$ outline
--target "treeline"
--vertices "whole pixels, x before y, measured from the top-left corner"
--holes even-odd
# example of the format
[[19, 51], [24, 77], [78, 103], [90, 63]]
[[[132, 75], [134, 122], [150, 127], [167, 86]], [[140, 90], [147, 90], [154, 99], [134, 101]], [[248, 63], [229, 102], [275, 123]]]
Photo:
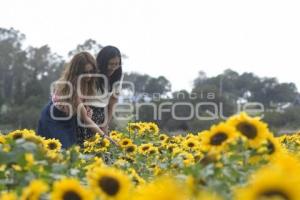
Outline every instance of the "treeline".
[[[214, 77], [207, 77], [204, 71], [200, 71], [195, 77], [192, 91], [176, 91], [171, 94], [171, 83], [164, 76], [154, 77], [145, 74], [131, 73], [125, 72], [124, 80], [134, 82], [134, 93], [127, 101], [136, 105], [150, 102], [166, 110], [173, 110], [173, 114], [167, 111], [161, 112], [161, 116], [155, 116], [151, 106], [141, 106], [138, 110], [135, 105], [132, 121], [153, 121], [158, 123], [164, 131], [200, 131], [221, 119], [207, 120], [200, 120], [196, 116], [205, 116], [210, 117], [214, 114], [228, 116], [238, 111], [240, 107], [250, 102], [257, 102], [263, 105], [264, 112], [259, 114], [264, 114], [264, 120], [268, 122], [272, 129], [298, 129], [300, 122], [299, 94], [294, 83], [279, 83], [276, 78], [259, 77], [252, 73], [245, 73], [241, 74], [229, 69]], [[10, 130], [20, 128], [35, 128], [42, 108], [49, 99], [51, 83], [58, 79], [67, 61], [61, 56], [51, 51], [50, 47], [46, 45], [39, 47], [24, 47], [25, 35], [14, 29], [8, 29], [0, 28], [0, 131]], [[69, 52], [70, 57], [80, 51], [87, 50], [95, 55], [103, 46], [90, 38]], [[178, 117], [183, 119], [174, 119], [174, 113]], [[186, 118], [193, 112], [194, 117]], [[115, 121], [114, 126], [122, 126]], [[182, 105], [182, 101], [190, 106]]]
[[[159, 125], [169, 131], [197, 131], [205, 129], [209, 127], [213, 124], [229, 116], [245, 109], [249, 111], [253, 111], [253, 115], [263, 116], [263, 120], [269, 123], [271, 129], [277, 132], [295, 130], [299, 128], [300, 120], [300, 105], [299, 107], [300, 100], [298, 91], [294, 83], [279, 83], [277, 78], [259, 77], [252, 73], [244, 73], [240, 74], [232, 70], [228, 69], [222, 73], [213, 77], [207, 77], [204, 71], [200, 71], [194, 82], [191, 92], [184, 90], [173, 92], [170, 97], [164, 97], [170, 91], [171, 83], [160, 76], [163, 81], [159, 81], [145, 75], [131, 74], [129, 80], [133, 81], [135, 85], [139, 85], [136, 89], [136, 94], [144, 97], [139, 99], [139, 102], [151, 102], [155, 102], [158, 106], [164, 104], [163, 109], [173, 110], [173, 112], [158, 111], [162, 113], [162, 118], [156, 121]], [[138, 116], [141, 121], [153, 121], [154, 115], [152, 106], [141, 106]], [[163, 98], [159, 98], [151, 93], [153, 91], [159, 91]], [[141, 87], [150, 84], [154, 84], [153, 88], [157, 88], [151, 91], [146, 87]], [[179, 117], [186, 118], [186, 120], [180, 119], [175, 120], [174, 116]], [[192, 114], [195, 117], [189, 118]], [[182, 105], [183, 101], [186, 105]]]

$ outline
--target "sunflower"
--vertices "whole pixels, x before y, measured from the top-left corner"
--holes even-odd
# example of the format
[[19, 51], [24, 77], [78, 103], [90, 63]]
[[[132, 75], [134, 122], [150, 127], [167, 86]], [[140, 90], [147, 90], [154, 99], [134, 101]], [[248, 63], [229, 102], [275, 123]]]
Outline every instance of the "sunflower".
[[168, 144], [168, 146], [167, 144], [165, 148], [168, 152], [172, 153], [174, 149], [178, 147], [178, 145], [176, 144]]
[[91, 164], [85, 166], [84, 168], [86, 169], [88, 174], [92, 174], [91, 173], [95, 168], [105, 166], [105, 164], [103, 160], [102, 159], [102, 158], [96, 156], [96, 158], [95, 156]]
[[24, 134], [24, 138], [27, 142], [28, 141], [35, 143], [37, 145], [43, 145], [44, 141], [44, 138], [41, 137], [37, 135], [33, 134], [26, 134], [25, 136]]
[[149, 148], [148, 153], [150, 155], [154, 155], [158, 153], [159, 152], [157, 147], [152, 146], [152, 147]]
[[192, 133], [187, 133], [187, 135], [185, 137], [186, 141], [187, 140], [192, 138], [195, 139], [198, 137]]
[[237, 134], [234, 128], [224, 123], [221, 123], [217, 125], [213, 125], [209, 131], [203, 133], [201, 144], [203, 146], [202, 149], [206, 146], [207, 150], [217, 151], [217, 152], [221, 150], [225, 147], [225, 145], [233, 141], [237, 138]]
[[132, 196], [132, 200], [164, 200], [168, 199], [177, 200], [184, 200], [189, 199], [188, 190], [186, 186], [181, 182], [180, 182], [176, 179], [166, 176], [162, 176], [147, 184], [140, 186]]
[[110, 132], [109, 135], [111, 137], [116, 136], [121, 134], [117, 131], [115, 130], [114, 130]]
[[34, 156], [32, 153], [25, 153], [24, 157], [25, 157], [26, 164], [26, 168], [31, 168], [31, 166], [33, 166], [35, 161]]
[[257, 117], [253, 118], [249, 116], [244, 112], [241, 113], [241, 114], [230, 117], [227, 122], [228, 124], [236, 129], [238, 133], [247, 138], [249, 143], [250, 147], [255, 148], [259, 147], [264, 140], [268, 137], [272, 136], [272, 134], [269, 130], [266, 124], [260, 121], [261, 120]]
[[107, 150], [107, 149], [110, 145], [110, 141], [106, 138], [101, 138], [100, 134], [96, 133], [93, 137], [91, 137], [87, 140], [84, 143], [84, 153], [99, 152], [103, 152]]
[[135, 162], [135, 158], [131, 155], [124, 155], [126, 156], [121, 156], [120, 159], [122, 159], [132, 164]]
[[141, 144], [138, 148], [138, 152], [145, 155], [145, 153], [146, 155], [149, 151], [153, 146], [153, 144], [149, 143], [145, 143], [147, 144]]
[[23, 189], [22, 193], [21, 200], [39, 200], [42, 194], [48, 191], [48, 189], [49, 189], [47, 184], [40, 180], [33, 180], [27, 187]]
[[129, 144], [131, 145], [126, 146], [124, 150], [125, 152], [129, 154], [133, 154], [136, 153], [137, 150], [137, 146], [133, 144]]
[[0, 148], [3, 149], [4, 152], [9, 152], [11, 148], [8, 142], [7, 141], [6, 136], [0, 134]]
[[138, 135], [141, 135], [149, 132], [149, 130], [150, 132], [149, 127], [147, 122], [138, 122], [138, 123], [140, 127], [140, 129], [138, 133], [140, 134]]
[[147, 128], [149, 132], [155, 135], [157, 135], [159, 132], [159, 126], [158, 128], [157, 124], [153, 123], [147, 123]]
[[129, 178], [130, 177], [132, 182], [136, 185], [141, 185], [146, 183], [146, 181], [141, 177], [139, 175], [134, 168], [129, 168], [128, 170], [129, 174]]
[[158, 164], [152, 163], [154, 164], [150, 164], [149, 166], [149, 170], [153, 173], [152, 174], [157, 177], [158, 176], [163, 174], [163, 171]]
[[183, 149], [179, 147], [176, 147], [172, 149], [172, 156], [175, 156], [185, 151]]
[[101, 139], [101, 137], [99, 133], [96, 133], [96, 134], [86, 139], [86, 142], [93, 143], [94, 145], [98, 143]]
[[209, 135], [208, 131], [209, 132], [208, 130], [206, 130], [199, 132], [197, 135], [197, 139], [199, 142], [203, 141], [203, 139], [208, 133]]
[[5, 136], [1, 134], [0, 135], [0, 144], [4, 145], [6, 142]]
[[6, 168], [6, 165], [4, 164], [0, 164], [0, 172], [4, 172]]
[[131, 177], [131, 181], [136, 185], [141, 185], [146, 183], [146, 181], [141, 177], [137, 174], [133, 174], [129, 177]]
[[21, 166], [17, 164], [13, 164], [11, 165], [12, 169], [14, 169], [15, 171], [19, 171], [18, 172], [23, 170], [22, 166]]
[[120, 168], [118, 169], [122, 168], [120, 169], [126, 168], [127, 165], [128, 167], [129, 163], [128, 161], [124, 159], [124, 157], [120, 158], [119, 158], [114, 161], [113, 165], [111, 165], [111, 167]]
[[194, 157], [191, 153], [185, 152], [183, 152], [177, 155], [182, 159], [185, 166], [189, 166], [193, 164], [194, 164], [195, 160], [194, 161]]
[[56, 182], [54, 184], [53, 190], [51, 194], [51, 199], [54, 200], [75, 200], [73, 199], [80, 200], [90, 200], [94, 199], [93, 193], [88, 190], [80, 185], [80, 182], [76, 179], [71, 178], [67, 178]]
[[0, 193], [0, 199], [3, 200], [17, 200], [18, 199], [16, 194], [12, 192], [2, 192], [4, 193]]
[[178, 136], [173, 136], [169, 138], [169, 143], [172, 144], [180, 144], [182, 142], [183, 138], [181, 135], [176, 135]]
[[100, 167], [93, 170], [93, 173], [88, 176], [89, 182], [91, 186], [92, 189], [99, 194], [101, 199], [116, 199], [114, 200], [126, 199], [128, 196], [131, 185], [130, 181], [128, 176], [127, 176], [117, 169], [105, 167], [106, 168], [100, 168]]
[[281, 145], [278, 139], [272, 136], [268, 136], [270, 137], [267, 137], [266, 141], [266, 145], [268, 152], [267, 150], [268, 155], [274, 155], [280, 153], [282, 153], [284, 150]]
[[270, 164], [273, 168], [275, 168], [279, 169], [284, 172], [290, 172], [291, 176], [293, 172], [295, 174], [300, 174], [300, 162], [297, 157], [296, 157], [289, 153], [285, 152], [281, 152], [276, 154], [269, 160], [271, 161]]
[[114, 140], [119, 140], [122, 136], [123, 134], [122, 133], [115, 130], [114, 130], [109, 133], [110, 137]]
[[61, 146], [62, 146], [59, 140], [55, 139], [48, 139], [44, 141], [44, 145], [45, 149], [47, 149], [49, 151], [55, 152], [59, 152], [61, 150]]
[[274, 165], [270, 165], [263, 168], [259, 170], [252, 176], [248, 185], [244, 188], [237, 189], [235, 192], [235, 199], [238, 200], [242, 199], [245, 200], [300, 200], [300, 190], [299, 192], [300, 184], [300, 179], [299, 168], [294, 170], [287, 171], [285, 167], [280, 167], [276, 164]]
[[188, 139], [183, 142], [183, 148], [186, 150], [190, 151], [197, 150], [199, 146], [199, 142], [193, 137], [189, 137]]
[[204, 156], [200, 151], [197, 151], [197, 152], [193, 154], [195, 162], [197, 162], [201, 160]]
[[202, 191], [198, 193], [196, 199], [197, 200], [221, 200], [221, 199], [217, 194], [206, 191]]
[[119, 143], [121, 146], [122, 147], [124, 148], [132, 144], [132, 143], [131, 139], [127, 138], [122, 139]]
[[62, 161], [63, 157], [63, 155], [59, 152], [52, 151], [48, 151], [47, 153], [46, 151], [46, 156], [53, 161], [59, 162], [57, 161]]
[[298, 153], [300, 150], [300, 137], [299, 133], [295, 133], [297, 134], [287, 135], [283, 135], [279, 137], [277, 137], [282, 146], [289, 150], [289, 151], [293, 152], [297, 154], [300, 154]]
[[15, 131], [8, 133], [7, 137], [8, 135], [8, 137], [13, 139], [16, 140], [23, 138], [25, 133], [23, 130], [15, 130]]
[[110, 141], [106, 138], [104, 138], [101, 140], [100, 141], [97, 146], [99, 147], [97, 148], [105, 148], [109, 147], [110, 143]]
[[169, 137], [168, 135], [164, 134], [160, 134], [159, 137], [159, 141], [163, 143], [166, 143], [168, 141]]
[[142, 134], [144, 131], [144, 127], [142, 123], [138, 123], [139, 122], [135, 123], [128, 123], [127, 129], [131, 135], [131, 133], [135, 133]]

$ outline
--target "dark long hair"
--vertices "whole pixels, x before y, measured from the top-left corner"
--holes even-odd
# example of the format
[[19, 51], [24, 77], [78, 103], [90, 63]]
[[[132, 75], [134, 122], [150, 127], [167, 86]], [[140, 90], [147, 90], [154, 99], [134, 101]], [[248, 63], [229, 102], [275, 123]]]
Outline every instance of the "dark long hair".
[[[113, 46], [105, 46], [105, 47], [101, 49], [96, 58], [97, 67], [99, 72], [99, 74], [101, 74], [105, 75], [108, 79], [108, 91], [111, 92], [113, 84], [121, 79], [122, 75], [122, 58], [119, 49]], [[120, 59], [120, 67], [116, 70], [115, 70], [111, 76], [110, 78], [107, 73], [108, 69], [108, 64], [110, 59], [115, 58], [115, 57], [119, 57]], [[104, 91], [104, 82], [103, 78], [99, 78], [97, 82], [97, 89], [100, 89], [103, 93]]]

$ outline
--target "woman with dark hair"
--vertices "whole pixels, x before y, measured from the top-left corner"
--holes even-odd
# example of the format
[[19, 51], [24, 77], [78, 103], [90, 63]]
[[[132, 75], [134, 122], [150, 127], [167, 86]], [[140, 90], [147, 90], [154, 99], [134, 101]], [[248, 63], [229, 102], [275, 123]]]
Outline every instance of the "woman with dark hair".
[[[91, 109], [92, 120], [104, 131], [104, 133], [108, 134], [108, 126], [112, 118], [113, 109], [118, 100], [118, 97], [122, 83], [123, 78], [122, 69], [122, 61], [121, 54], [118, 48], [111, 46], [107, 46], [99, 51], [96, 59], [98, 75], [101, 75], [96, 81], [96, 88], [97, 88], [95, 97], [91, 99], [87, 99], [86, 101]], [[89, 128], [83, 127], [78, 126], [78, 134], [79, 132], [78, 142], [82, 145], [84, 141], [88, 138], [92, 137], [94, 134]], [[118, 83], [119, 84], [117, 89], [113, 86]]]

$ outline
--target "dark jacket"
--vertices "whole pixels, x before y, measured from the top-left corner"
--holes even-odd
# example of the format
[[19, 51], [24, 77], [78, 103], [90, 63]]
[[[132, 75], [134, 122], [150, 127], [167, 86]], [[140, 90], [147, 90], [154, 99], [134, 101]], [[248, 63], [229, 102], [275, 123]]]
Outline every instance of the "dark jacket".
[[[58, 109], [54, 106], [52, 101], [50, 101], [43, 109], [38, 123], [37, 134], [46, 138], [53, 138], [57, 139], [61, 142], [62, 146], [62, 148], [67, 148], [71, 146], [76, 143], [77, 139], [76, 135], [77, 123], [77, 119], [76, 115], [74, 115], [69, 119], [59, 120], [61, 119], [55, 119], [57, 118], [68, 117], [65, 113]], [[51, 111], [52, 109], [52, 113], [55, 118], [51, 117]]]

